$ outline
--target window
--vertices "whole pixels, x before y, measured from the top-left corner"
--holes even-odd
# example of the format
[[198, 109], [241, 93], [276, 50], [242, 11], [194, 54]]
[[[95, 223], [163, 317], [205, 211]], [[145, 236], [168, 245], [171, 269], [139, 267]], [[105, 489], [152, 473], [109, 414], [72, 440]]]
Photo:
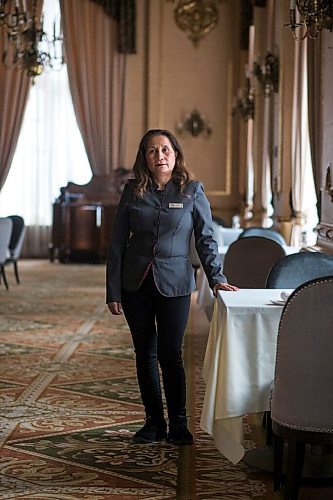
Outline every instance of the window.
[[[47, 226], [52, 224], [52, 203], [60, 193], [60, 187], [65, 186], [70, 181], [80, 184], [86, 184], [91, 178], [91, 171], [75, 116], [69, 88], [66, 64], [60, 71], [45, 70], [41, 76], [37, 77], [31, 89], [22, 127], [12, 165], [0, 196], [0, 217], [12, 214], [22, 215], [27, 225]], [[52, 0], [44, 0], [44, 26], [49, 33], [48, 25], [52, 26], [53, 20], [60, 15], [59, 3]]]

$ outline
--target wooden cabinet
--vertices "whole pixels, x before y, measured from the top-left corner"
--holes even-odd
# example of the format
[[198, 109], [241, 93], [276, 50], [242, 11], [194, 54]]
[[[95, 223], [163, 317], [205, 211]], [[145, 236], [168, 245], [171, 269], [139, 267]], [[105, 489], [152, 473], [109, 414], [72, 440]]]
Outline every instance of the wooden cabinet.
[[106, 259], [114, 220], [123, 185], [129, 173], [122, 168], [122, 175], [116, 175], [117, 171], [111, 176], [93, 177], [89, 184], [82, 186], [70, 183], [65, 188], [61, 188], [61, 194], [53, 205], [52, 241], [49, 246], [50, 261], [58, 260], [63, 263], [72, 262], [90, 262], [103, 263]]

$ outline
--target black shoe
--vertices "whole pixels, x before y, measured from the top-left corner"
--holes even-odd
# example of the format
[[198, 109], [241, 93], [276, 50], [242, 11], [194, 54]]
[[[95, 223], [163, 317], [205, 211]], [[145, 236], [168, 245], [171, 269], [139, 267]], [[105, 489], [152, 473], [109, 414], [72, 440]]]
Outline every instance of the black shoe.
[[186, 422], [178, 422], [180, 423], [172, 424], [170, 425], [169, 432], [167, 436], [167, 441], [170, 443], [178, 445], [192, 445], [193, 443], [193, 436], [187, 427]]
[[165, 420], [160, 420], [162, 421], [157, 422], [150, 417], [147, 417], [145, 425], [138, 431], [134, 434], [133, 441], [136, 443], [142, 443], [140, 444], [150, 443], [156, 441], [160, 441], [166, 438], [167, 434], [166, 430], [167, 426]]

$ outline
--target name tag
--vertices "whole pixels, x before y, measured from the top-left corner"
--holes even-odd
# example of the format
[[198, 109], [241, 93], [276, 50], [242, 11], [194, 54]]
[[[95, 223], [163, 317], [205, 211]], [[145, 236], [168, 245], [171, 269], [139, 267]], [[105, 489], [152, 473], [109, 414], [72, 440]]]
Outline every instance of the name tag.
[[183, 203], [169, 203], [169, 208], [183, 208]]

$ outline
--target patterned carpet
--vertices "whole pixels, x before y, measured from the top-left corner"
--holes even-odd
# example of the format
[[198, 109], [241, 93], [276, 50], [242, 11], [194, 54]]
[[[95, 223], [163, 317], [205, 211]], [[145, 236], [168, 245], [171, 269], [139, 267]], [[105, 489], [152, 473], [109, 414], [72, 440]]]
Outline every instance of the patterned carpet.
[[[204, 388], [200, 375], [209, 325], [193, 299], [191, 316], [185, 338], [184, 355], [187, 371], [190, 426], [195, 435], [195, 445], [191, 447], [177, 447], [164, 442], [150, 445], [133, 444], [131, 438], [144, 419], [137, 386], [130, 334], [122, 317], [111, 317], [104, 303], [104, 266], [76, 264], [61, 265], [44, 261], [20, 261], [21, 286], [16, 285], [11, 268], [7, 272], [10, 290], [0, 287], [0, 499], [68, 500], [145, 499], [199, 499], [204, 500], [256, 498], [260, 499], [281, 498], [281, 494], [273, 494], [271, 476], [241, 463], [233, 467], [214, 447], [212, 438], [198, 428]], [[263, 444], [264, 435], [259, 422], [253, 418], [246, 423], [246, 444], [248, 448]]]

